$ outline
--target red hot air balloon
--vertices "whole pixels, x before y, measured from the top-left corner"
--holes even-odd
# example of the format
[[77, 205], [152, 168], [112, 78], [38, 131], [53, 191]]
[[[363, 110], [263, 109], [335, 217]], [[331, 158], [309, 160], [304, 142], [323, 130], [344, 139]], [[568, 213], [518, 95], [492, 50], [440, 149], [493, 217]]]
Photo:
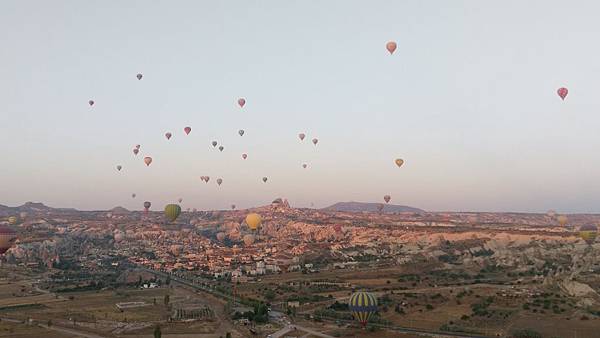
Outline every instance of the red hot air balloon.
[[247, 154], [243, 153], [245, 154], [242, 154], [242, 158], [245, 160], [247, 158]]
[[192, 130], [191, 127], [187, 126], [189, 127], [185, 127], [184, 129], [184, 133], [185, 131], [186, 135], [190, 135], [189, 134], [191, 131]]
[[91, 107], [92, 106], [96, 103], [92, 100], [89, 100], [88, 103]]
[[139, 72], [136, 76], [137, 79], [140, 80], [142, 79], [143, 75], [140, 73]]
[[168, 141], [172, 136], [172, 133], [168, 132], [164, 134], [166, 135], [165, 136]]
[[144, 162], [148, 167], [152, 162], [153, 161], [151, 157], [147, 156], [144, 158]]
[[0, 254], [4, 254], [9, 249], [13, 246], [16, 240], [17, 236], [16, 237], [16, 232], [10, 228], [4, 226], [0, 226]]
[[134, 148], [133, 151], [134, 155], [137, 155], [139, 153], [139, 149], [138, 148]]
[[568, 89], [564, 87], [562, 87], [557, 90], [557, 92], [558, 96], [563, 100], [565, 99], [568, 94]]
[[246, 103], [246, 100], [243, 98], [239, 98], [238, 101], [237, 100], [239, 106], [243, 108]]
[[397, 43], [393, 41], [391, 41], [386, 44], [386, 48], [390, 54], [393, 54], [395, 51], [397, 47]]

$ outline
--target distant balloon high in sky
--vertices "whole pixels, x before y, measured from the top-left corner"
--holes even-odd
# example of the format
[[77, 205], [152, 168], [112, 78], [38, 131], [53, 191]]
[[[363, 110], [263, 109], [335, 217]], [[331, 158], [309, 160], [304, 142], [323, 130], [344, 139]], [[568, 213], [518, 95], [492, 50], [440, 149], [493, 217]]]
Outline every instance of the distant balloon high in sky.
[[222, 151], [224, 150], [224, 146], [219, 146], [218, 150], [219, 148], [219, 151], [223, 152]]
[[136, 76], [137, 79], [140, 80], [142, 79], [143, 75], [140, 73], [139, 72]]
[[168, 132], [166, 132], [165, 135], [166, 139], [169, 140], [170, 140], [171, 136], [172, 138], [172, 133]]
[[385, 195], [384, 197], [384, 201], [387, 203], [389, 203], [390, 199], [391, 201], [391, 196], [389, 195]]
[[303, 141], [305, 139], [306, 135], [303, 133], [299, 133], [298, 136], [301, 141]]
[[213, 147], [216, 147], [218, 143], [216, 142], [218, 141], [212, 141], [211, 143]]
[[394, 159], [396, 160], [394, 161], [397, 166], [400, 167], [404, 164], [404, 160], [399, 158], [396, 158], [398, 159]]
[[219, 186], [223, 183], [223, 180], [220, 178], [219, 177], [216, 181]]
[[179, 198], [178, 201], [180, 203], [184, 200], [181, 198]]
[[390, 54], [393, 54], [397, 48], [397, 43], [393, 41], [389, 41], [386, 45], [386, 48]]
[[301, 165], [303, 166], [302, 167], [305, 169], [307, 168], [307, 164], [305, 163]]
[[244, 153], [243, 155], [242, 153], [242, 157], [244, 160], [247, 159], [247, 154]]
[[134, 148], [133, 151], [134, 155], [137, 155], [139, 153], [139, 149], [138, 148]]
[[231, 207], [232, 210], [235, 210], [236, 206], [235, 204], [232, 204]]
[[264, 177], [263, 176], [262, 181], [266, 183], [268, 179], [267, 177]]
[[245, 131], [242, 129], [241, 128], [238, 132], [239, 135], [242, 136], [244, 135]]
[[131, 198], [133, 198], [137, 197], [136, 196], [135, 192], [134, 194], [133, 192], [131, 196], [133, 197]]
[[569, 92], [567, 88], [563, 87], [562, 87], [557, 90], [557, 92], [558, 96], [563, 100], [565, 99]]
[[121, 165], [117, 165], [116, 168], [118, 171], [121, 171], [122, 167]]
[[189, 134], [191, 131], [192, 130], [191, 127], [188, 126], [184, 128], [184, 133], [185, 131], [186, 135], [190, 135]]
[[316, 144], [317, 146], [318, 140], [317, 138], [313, 138], [312, 141], [312, 142], [315, 146]]
[[89, 106], [93, 106], [95, 103], [93, 100], [89, 100], [88, 102]]
[[238, 101], [237, 100], [239, 106], [243, 108], [245, 106], [246, 102], [247, 101], [243, 98], [239, 98]]
[[152, 162], [153, 161], [152, 157], [147, 156], [145, 157], [144, 158], [144, 162], [148, 167]]

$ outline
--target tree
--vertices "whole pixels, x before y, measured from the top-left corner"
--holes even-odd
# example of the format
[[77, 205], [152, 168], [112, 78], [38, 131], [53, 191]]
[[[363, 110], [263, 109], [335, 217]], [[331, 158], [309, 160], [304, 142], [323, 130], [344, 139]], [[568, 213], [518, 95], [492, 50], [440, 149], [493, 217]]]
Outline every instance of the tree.
[[52, 324], [52, 320], [48, 320], [47, 322], [47, 326], [50, 327], [51, 327], [53, 323]]
[[168, 306], [169, 305], [170, 297], [168, 294], [164, 296], [164, 302], [165, 306]]
[[168, 275], [165, 282], [166, 285], [170, 285], [171, 279], [170, 275], [169, 277]]
[[162, 336], [162, 334], [161, 330], [160, 325], [156, 325], [155, 329], [154, 330], [154, 338], [161, 338]]
[[227, 332], [225, 338], [232, 338], [232, 336], [230, 332]]

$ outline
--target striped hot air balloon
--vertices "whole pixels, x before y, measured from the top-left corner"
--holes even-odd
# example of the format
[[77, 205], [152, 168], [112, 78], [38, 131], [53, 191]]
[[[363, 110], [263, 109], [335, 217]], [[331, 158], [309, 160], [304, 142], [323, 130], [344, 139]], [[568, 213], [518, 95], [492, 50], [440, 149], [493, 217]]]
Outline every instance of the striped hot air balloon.
[[164, 210], [165, 216], [170, 222], [174, 222], [177, 219], [181, 212], [181, 208], [179, 205], [175, 204], [168, 204], [165, 208]]
[[368, 323], [369, 319], [377, 310], [377, 299], [372, 293], [360, 291], [352, 294], [349, 300], [348, 306], [354, 317], [358, 321], [364, 326]]

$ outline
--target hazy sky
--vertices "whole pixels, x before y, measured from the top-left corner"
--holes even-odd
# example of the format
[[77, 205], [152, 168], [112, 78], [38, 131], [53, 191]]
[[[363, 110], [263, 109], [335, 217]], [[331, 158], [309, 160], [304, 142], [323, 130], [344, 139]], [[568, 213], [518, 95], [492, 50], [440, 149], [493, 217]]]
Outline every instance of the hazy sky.
[[[262, 205], [279, 196], [288, 198], [292, 205], [321, 207], [337, 201], [380, 201], [389, 193], [393, 202], [433, 210], [442, 210], [600, 212], [600, 36], [599, 5], [594, 1], [423, 1], [279, 1], [6, 1], [0, 2], [0, 204], [17, 205], [33, 199], [53, 206], [98, 209], [120, 206], [139, 209], [144, 200], [152, 201], [154, 210], [182, 196], [182, 207], [205, 209]], [[388, 40], [398, 41], [398, 51], [391, 57], [384, 47]], [[555, 93], [559, 86], [569, 87], [570, 94], [563, 103]], [[226, 146], [222, 154], [209, 144], [214, 139]], [[144, 154], [155, 158], [150, 168], [142, 163]], [[392, 161], [397, 157], [406, 159], [401, 170]], [[248, 99], [243, 110], [236, 103], [238, 96]], [[135, 158], [131, 148], [140, 143], [141, 153]], [[181, 130], [188, 125], [194, 129], [188, 137]], [[207, 185], [198, 178], [204, 174], [212, 178]], [[304, 143], [297, 138], [299, 131], [308, 134]], [[175, 134], [169, 142], [163, 136], [168, 130]], [[315, 136], [321, 140], [316, 148], [309, 141]], [[141, 82], [134, 77], [139, 71], [145, 75]], [[219, 188], [215, 182], [219, 176], [225, 181]], [[242, 138], [236, 132], [241, 128], [247, 132]], [[88, 99], [96, 100], [93, 108], [88, 107]]]

